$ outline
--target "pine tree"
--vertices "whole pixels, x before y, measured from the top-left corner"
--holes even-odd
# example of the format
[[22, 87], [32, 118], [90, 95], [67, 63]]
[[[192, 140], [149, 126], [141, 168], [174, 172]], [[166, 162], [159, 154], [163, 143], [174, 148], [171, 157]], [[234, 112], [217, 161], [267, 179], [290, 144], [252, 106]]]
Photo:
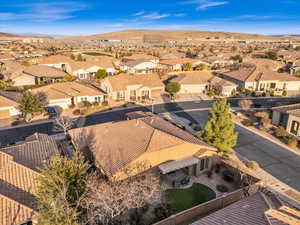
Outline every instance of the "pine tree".
[[199, 137], [204, 141], [218, 148], [219, 151], [229, 155], [232, 151], [232, 147], [236, 145], [238, 134], [235, 130], [235, 127], [233, 122], [229, 111], [230, 107], [225, 98], [221, 98], [214, 102], [210, 111], [208, 121], [206, 122], [205, 129], [203, 134], [199, 134]]

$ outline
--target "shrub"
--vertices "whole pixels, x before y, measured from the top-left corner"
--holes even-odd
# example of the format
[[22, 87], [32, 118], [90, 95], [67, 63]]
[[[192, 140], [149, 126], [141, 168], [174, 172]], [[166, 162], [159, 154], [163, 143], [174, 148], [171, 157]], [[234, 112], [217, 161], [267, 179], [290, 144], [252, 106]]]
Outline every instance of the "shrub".
[[74, 116], [75, 115], [80, 115], [81, 111], [80, 113], [80, 109], [76, 109], [72, 112]]
[[252, 121], [250, 120], [244, 120], [242, 123], [243, 125], [249, 127], [253, 125]]
[[218, 191], [224, 193], [224, 192], [228, 192], [229, 190], [227, 186], [220, 184], [221, 185], [217, 185], [216, 188]]
[[102, 106], [108, 106], [108, 101], [103, 101], [102, 104]]
[[257, 162], [253, 161], [250, 161], [246, 163], [246, 166], [251, 169], [255, 170], [259, 168], [259, 166]]
[[283, 128], [285, 127], [279, 126], [281, 127], [277, 127], [275, 130], [275, 135], [278, 137], [284, 137], [288, 135], [288, 132]]
[[287, 96], [287, 91], [285, 89], [282, 93], [283, 96]]
[[162, 220], [166, 218], [167, 218], [172, 215], [173, 211], [170, 206], [169, 204], [160, 204], [159, 206], [154, 209], [155, 216], [160, 220]]
[[70, 106], [69, 104], [69, 109], [71, 109], [75, 108], [75, 104], [71, 104]]
[[99, 102], [94, 102], [91, 104], [95, 107], [99, 105]]
[[234, 180], [234, 175], [231, 171], [227, 170], [224, 170], [222, 176], [223, 174], [223, 179], [228, 182], [233, 182]]
[[298, 144], [298, 140], [296, 138], [289, 136], [287, 141], [287, 145], [292, 148], [296, 148]]

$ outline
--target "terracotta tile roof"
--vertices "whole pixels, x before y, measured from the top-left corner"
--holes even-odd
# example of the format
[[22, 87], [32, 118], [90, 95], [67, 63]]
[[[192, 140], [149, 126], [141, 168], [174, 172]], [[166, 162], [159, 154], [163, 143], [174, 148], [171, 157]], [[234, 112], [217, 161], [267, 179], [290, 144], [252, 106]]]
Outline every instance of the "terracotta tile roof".
[[7, 224], [18, 224], [32, 219], [36, 208], [36, 201], [35, 197], [36, 189], [36, 180], [40, 175], [38, 168], [46, 163], [44, 160], [48, 160], [53, 156], [58, 154], [58, 150], [54, 140], [47, 135], [39, 134], [28, 137], [24, 144], [9, 147], [0, 149], [0, 224], [6, 225]]
[[26, 206], [21, 204], [18, 202], [6, 197], [6, 196], [0, 194], [0, 224], [5, 225], [17, 225], [23, 222], [29, 221], [33, 218], [34, 214], [34, 210]]
[[215, 149], [191, 135], [157, 116], [147, 116], [142, 118], [112, 123], [112, 122], [81, 128], [71, 130], [68, 132], [79, 149], [84, 149], [86, 146], [92, 152], [95, 158], [108, 176], [110, 176], [136, 159], [144, 153], [156, 151], [174, 146], [177, 146], [187, 142], [199, 145], [199, 151], [207, 151], [207, 149]]
[[210, 71], [195, 71], [191, 72], [185, 72], [181, 74], [171, 76], [171, 81], [181, 83], [179, 84], [193, 85], [198, 84], [202, 84], [204, 85], [209, 83], [212, 84], [224, 86], [236, 86], [234, 83], [230, 82], [218, 77], [215, 75]]
[[141, 54], [135, 54], [131, 56], [126, 56], [121, 59], [124, 60], [141, 60], [139, 59], [146, 60], [153, 60], [158, 58], [156, 57], [151, 55]]
[[31, 65], [33, 66], [26, 67], [23, 71], [23, 73], [31, 75], [36, 77], [40, 77], [57, 78], [63, 78], [66, 74], [66, 73], [56, 68], [51, 67], [47, 66], [39, 65]]
[[39, 59], [39, 64], [52, 64], [65, 63], [69, 63], [75, 61], [73, 60], [69, 57], [62, 55], [51, 55], [53, 56], [44, 57]]
[[126, 90], [126, 87], [132, 85], [139, 85], [151, 88], [158, 87], [164, 87], [164, 85], [157, 74], [134, 75], [124, 74], [119, 74], [121, 75], [109, 76], [107, 79], [111, 85], [114, 91], [117, 91]]
[[58, 99], [69, 98], [79, 96], [95, 96], [102, 95], [105, 93], [95, 88], [82, 84], [78, 82], [64, 82], [62, 83], [55, 83], [38, 88], [32, 90], [33, 93], [37, 93], [40, 92], [45, 93], [48, 99], [50, 100], [54, 99]]
[[176, 59], [170, 59], [162, 60], [161, 59], [160, 64], [169, 65], [174, 65], [181, 64], [192, 63], [192, 64], [201, 61], [198, 59], [182, 58], [178, 58]]
[[17, 106], [17, 102], [11, 100], [5, 97], [0, 95], [0, 108], [3, 107], [13, 107]]

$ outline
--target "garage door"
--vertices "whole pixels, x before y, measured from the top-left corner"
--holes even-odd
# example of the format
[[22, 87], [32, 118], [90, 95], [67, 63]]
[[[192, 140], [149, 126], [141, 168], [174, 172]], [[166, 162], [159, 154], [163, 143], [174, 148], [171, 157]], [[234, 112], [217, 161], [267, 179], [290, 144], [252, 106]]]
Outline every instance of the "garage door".
[[10, 112], [7, 108], [7, 110], [0, 110], [0, 119], [9, 118], [10, 116]]
[[153, 97], [157, 97], [161, 96], [161, 95], [163, 92], [163, 90], [152, 90], [151, 93], [152, 98]]

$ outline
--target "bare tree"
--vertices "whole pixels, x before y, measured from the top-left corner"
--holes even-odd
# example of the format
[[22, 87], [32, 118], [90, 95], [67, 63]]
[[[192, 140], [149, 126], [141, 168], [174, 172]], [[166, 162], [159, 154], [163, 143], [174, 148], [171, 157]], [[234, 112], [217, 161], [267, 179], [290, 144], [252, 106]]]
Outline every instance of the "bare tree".
[[252, 107], [253, 102], [251, 100], [243, 99], [242, 101], [241, 99], [238, 103], [238, 104], [242, 109], [242, 110], [246, 111], [246, 110], [250, 109], [251, 105]]
[[61, 130], [63, 130], [64, 134], [67, 135], [67, 131], [72, 128], [72, 125], [73, 127], [75, 120], [67, 116], [59, 116], [55, 121], [55, 125], [56, 129]]
[[124, 214], [130, 210], [140, 208], [150, 203], [158, 202], [161, 197], [160, 180], [158, 176], [150, 171], [141, 175], [123, 180], [114, 182], [94, 176], [91, 176], [87, 184], [88, 190], [82, 204], [83, 208], [87, 209], [88, 224], [101, 224], [103, 225], [112, 224]]

